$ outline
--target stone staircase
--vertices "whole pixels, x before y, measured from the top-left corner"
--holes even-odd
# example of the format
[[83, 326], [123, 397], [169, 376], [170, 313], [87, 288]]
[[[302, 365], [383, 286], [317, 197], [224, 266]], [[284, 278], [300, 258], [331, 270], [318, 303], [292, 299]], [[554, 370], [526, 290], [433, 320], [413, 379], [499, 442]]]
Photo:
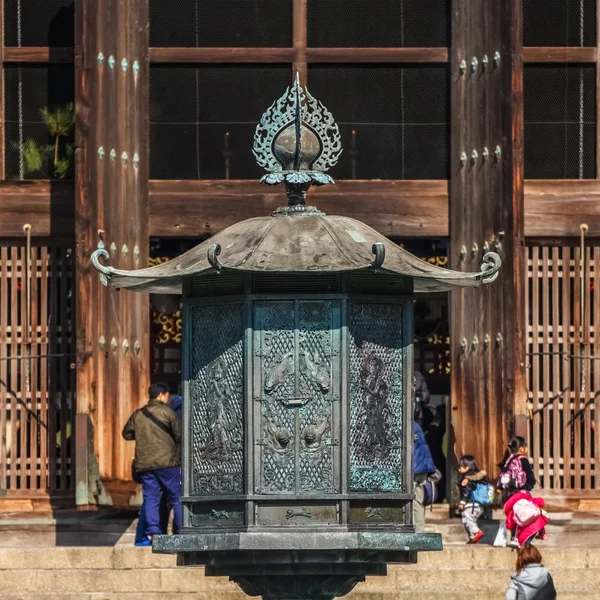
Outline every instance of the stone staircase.
[[[8, 600], [240, 600], [247, 597], [225, 578], [206, 578], [201, 568], [177, 567], [175, 556], [153, 555], [149, 548], [133, 548], [134, 514], [113, 512], [81, 513], [64, 511], [59, 513], [3, 514], [0, 520], [0, 598]], [[498, 524], [496, 513], [482, 523], [486, 535], [481, 546], [465, 546], [465, 533], [459, 520], [450, 519], [443, 507], [428, 513], [428, 530], [443, 533], [445, 549], [442, 553], [421, 553], [418, 565], [392, 565], [387, 577], [371, 577], [347, 596], [348, 600], [470, 600], [503, 599], [516, 556], [513, 551], [484, 545], [493, 541]], [[552, 571], [561, 600], [600, 600], [600, 513], [555, 513], [551, 514], [550, 539], [539, 546], [546, 564]]]
[[[247, 597], [225, 578], [206, 578], [201, 568], [176, 567], [175, 557], [153, 555], [149, 549], [118, 545], [111, 547], [0, 548], [0, 597], [4, 600], [240, 600]], [[420, 600], [424, 598], [435, 600], [502, 600], [515, 558], [514, 552], [503, 549], [461, 546], [448, 548], [440, 553], [425, 553], [420, 556], [419, 565], [391, 566], [387, 577], [371, 577], [365, 584], [360, 584], [347, 596], [348, 600]], [[547, 566], [551, 569], [561, 600], [600, 600], [600, 549], [574, 548], [566, 549], [542, 548]]]

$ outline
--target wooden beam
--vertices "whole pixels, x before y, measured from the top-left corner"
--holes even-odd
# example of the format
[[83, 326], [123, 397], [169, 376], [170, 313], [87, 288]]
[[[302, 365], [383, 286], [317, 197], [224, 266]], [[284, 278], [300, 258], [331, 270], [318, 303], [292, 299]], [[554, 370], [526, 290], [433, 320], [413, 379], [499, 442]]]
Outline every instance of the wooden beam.
[[[395, 236], [418, 237], [447, 237], [449, 233], [448, 212], [448, 183], [444, 181], [389, 181], [338, 181], [336, 185], [311, 190], [309, 199], [330, 214], [341, 214], [363, 220], [384, 233]], [[182, 237], [201, 234], [212, 234], [241, 219], [267, 214], [283, 202], [283, 190], [260, 185], [254, 181], [184, 181], [156, 180], [150, 182], [149, 219], [149, 234], [154, 237]], [[524, 188], [525, 216], [525, 237], [540, 240], [579, 238], [581, 222], [589, 224], [588, 237], [600, 238], [600, 180], [526, 180]], [[22, 223], [32, 223], [34, 237], [53, 237], [72, 238], [74, 234], [74, 205], [76, 197], [85, 198], [78, 179], [77, 187], [72, 181], [6, 181], [0, 183], [0, 237], [23, 237]]]
[[597, 59], [597, 54], [596, 47], [527, 47], [523, 49], [523, 61], [527, 63], [569, 63], [573, 62], [578, 63], [594, 63]]
[[3, 62], [8, 63], [20, 62], [25, 63], [62, 63], [73, 64], [75, 55], [74, 48], [70, 47], [4, 47]]
[[585, 223], [589, 226], [588, 237], [600, 238], [600, 180], [527, 180], [525, 187], [525, 236], [533, 238], [565, 238], [569, 237], [578, 238], [580, 234], [580, 224]]
[[301, 84], [306, 86], [307, 80], [307, 61], [306, 57], [307, 37], [307, 0], [292, 0], [292, 9], [293, 23], [292, 40], [294, 51], [293, 76], [297, 72], [299, 75]]
[[[297, 48], [150, 48], [150, 63], [277, 63], [294, 62], [297, 58]], [[306, 62], [311, 63], [369, 63], [373, 62], [394, 63], [443, 63], [448, 62], [448, 48], [305, 48]]]
[[63, 237], [73, 237], [74, 229], [73, 181], [63, 181], [51, 182], [47, 181], [1, 181], [0, 186], [0, 237], [22, 237], [24, 233], [22, 228], [25, 223], [32, 224], [32, 237], [50, 236]]
[[150, 48], [149, 53], [150, 63], [290, 63], [294, 61], [295, 52], [294, 48]]
[[[444, 237], [448, 234], [447, 181], [380, 181], [338, 181], [335, 186], [325, 186], [309, 191], [309, 201], [328, 214], [343, 214], [362, 221], [389, 236], [424, 237]], [[195, 236], [214, 233], [241, 220], [268, 214], [286, 201], [283, 188], [264, 186], [252, 181], [150, 181], [150, 235], [155, 236]]]
[[307, 63], [333, 63], [337, 62], [384, 63], [446, 63], [449, 59], [448, 48], [306, 48]]

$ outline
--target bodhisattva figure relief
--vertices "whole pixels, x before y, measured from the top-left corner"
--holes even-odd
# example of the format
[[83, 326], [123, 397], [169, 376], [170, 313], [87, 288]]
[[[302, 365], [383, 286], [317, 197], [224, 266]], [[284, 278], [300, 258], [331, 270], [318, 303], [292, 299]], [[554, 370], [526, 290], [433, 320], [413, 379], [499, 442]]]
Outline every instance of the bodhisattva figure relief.
[[382, 380], [383, 360], [371, 352], [364, 361], [361, 370], [361, 382], [363, 390], [363, 405], [359, 422], [365, 429], [363, 440], [365, 456], [369, 459], [374, 459], [387, 455], [392, 444], [392, 434], [389, 427], [388, 385]]
[[205, 446], [202, 450], [201, 458], [208, 461], [224, 462], [231, 459], [234, 446], [238, 441], [240, 424], [231, 401], [236, 395], [231, 385], [227, 380], [226, 367], [220, 358], [215, 363], [210, 372], [210, 388], [207, 395], [207, 421], [209, 425], [209, 435]]

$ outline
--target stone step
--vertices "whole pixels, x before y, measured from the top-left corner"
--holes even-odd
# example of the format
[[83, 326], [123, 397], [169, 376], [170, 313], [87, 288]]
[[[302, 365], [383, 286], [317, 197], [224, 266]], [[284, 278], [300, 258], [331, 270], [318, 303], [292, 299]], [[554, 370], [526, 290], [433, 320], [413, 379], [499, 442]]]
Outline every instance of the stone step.
[[[206, 578], [202, 568], [177, 568], [175, 556], [152, 554], [150, 549], [124, 546], [100, 548], [22, 548], [0, 549], [0, 598], [35, 600], [118, 600], [240, 600], [245, 597], [239, 589], [225, 578]], [[485, 547], [462, 546], [448, 548], [442, 552], [421, 554], [417, 565], [391, 565], [387, 577], [373, 577], [359, 586], [348, 596], [349, 600], [399, 600], [471, 598], [475, 600], [502, 598], [514, 566], [515, 553], [508, 550]], [[561, 549], [555, 548], [541, 548], [545, 563], [551, 570], [562, 600], [571, 598], [600, 600], [600, 549], [590, 548]]]

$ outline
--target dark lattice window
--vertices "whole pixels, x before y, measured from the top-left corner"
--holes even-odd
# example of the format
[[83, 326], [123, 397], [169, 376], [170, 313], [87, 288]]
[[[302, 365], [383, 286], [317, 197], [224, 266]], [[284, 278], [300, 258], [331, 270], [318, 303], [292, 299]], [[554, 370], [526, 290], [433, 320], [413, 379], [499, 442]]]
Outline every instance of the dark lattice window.
[[450, 0], [308, 0], [308, 45], [314, 47], [447, 47], [450, 42]]
[[596, 65], [571, 64], [553, 65], [526, 65], [524, 72], [525, 163], [525, 178], [568, 179], [596, 178]]
[[525, 46], [554, 46], [558, 47], [567, 46], [596, 46], [596, 0], [523, 0], [523, 33]]
[[[54, 65], [10, 64], [4, 66], [5, 90], [5, 136], [6, 142], [5, 169], [7, 178], [52, 178], [53, 174], [45, 163], [40, 169], [31, 168], [35, 165], [35, 159], [28, 160], [35, 148], [42, 154], [47, 147], [54, 147], [56, 140], [42, 118], [40, 111], [45, 108], [52, 112], [66, 107], [74, 102], [74, 73], [72, 65]], [[58, 157], [70, 161], [70, 168], [63, 176], [72, 177], [72, 155], [73, 127], [67, 136], [60, 136], [58, 142]]]
[[388, 66], [366, 65], [354, 66], [309, 65], [308, 88], [313, 95], [321, 100], [333, 115], [340, 128], [344, 150], [338, 164], [332, 171], [333, 177], [339, 179], [443, 179], [448, 178], [449, 134], [449, 97], [448, 70], [446, 66]]
[[74, 0], [4, 0], [4, 46], [45, 46], [70, 47], [74, 45]]
[[292, 43], [292, 0], [150, 0], [150, 47], [290, 47]]
[[200, 66], [153, 66], [150, 71], [150, 177], [155, 179], [256, 179], [265, 173], [257, 166], [251, 151], [255, 128], [262, 114], [276, 98], [280, 97], [290, 83], [291, 71], [289, 65], [265, 66], [204, 65]]

